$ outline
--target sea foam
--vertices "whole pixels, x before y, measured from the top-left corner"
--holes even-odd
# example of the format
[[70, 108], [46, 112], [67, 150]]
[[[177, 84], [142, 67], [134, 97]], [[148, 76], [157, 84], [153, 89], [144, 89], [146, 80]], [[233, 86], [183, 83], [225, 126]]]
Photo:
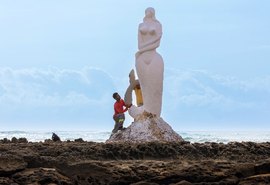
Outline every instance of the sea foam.
[[[185, 141], [188, 141], [193, 143], [198, 142], [198, 143], [211, 142], [223, 143], [234, 142], [250, 141], [255, 142], [270, 142], [270, 131], [178, 131], [177, 133], [182, 136]], [[51, 139], [52, 132], [54, 132], [60, 137], [62, 141], [72, 140], [76, 139], [81, 138], [85, 141], [101, 142], [105, 142], [110, 136], [111, 132], [110, 131], [0, 131], [0, 139], [6, 138], [10, 139], [13, 137], [19, 138], [24, 137], [28, 139], [28, 141], [34, 142], [38, 142], [43, 141], [46, 139]]]

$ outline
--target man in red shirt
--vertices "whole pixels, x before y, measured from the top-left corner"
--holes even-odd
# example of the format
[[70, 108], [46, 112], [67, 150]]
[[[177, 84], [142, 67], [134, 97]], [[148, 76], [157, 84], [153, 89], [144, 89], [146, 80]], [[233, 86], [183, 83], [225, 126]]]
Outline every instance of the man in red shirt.
[[126, 112], [131, 105], [126, 105], [123, 99], [122, 100], [120, 96], [116, 91], [113, 95], [113, 98], [117, 101], [114, 104], [114, 113], [113, 118], [115, 122], [115, 125], [113, 130], [112, 133], [116, 133], [118, 130], [122, 130], [123, 129], [123, 125], [125, 118], [124, 112]]

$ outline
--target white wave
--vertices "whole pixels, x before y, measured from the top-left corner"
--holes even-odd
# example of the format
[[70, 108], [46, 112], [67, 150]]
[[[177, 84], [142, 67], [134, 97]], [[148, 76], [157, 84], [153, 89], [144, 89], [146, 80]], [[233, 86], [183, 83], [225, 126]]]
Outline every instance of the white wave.
[[215, 142], [219, 143], [219, 142], [223, 143], [234, 142], [245, 142], [249, 141], [254, 142], [269, 142], [270, 140], [270, 131], [190, 131], [186, 132], [178, 132], [183, 138], [184, 140], [189, 141], [193, 143], [196, 142], [200, 143], [207, 142]]
[[[252, 141], [253, 142], [270, 142], [270, 131], [188, 131], [182, 132], [178, 132], [183, 138], [183, 139], [192, 143], [217, 142], [217, 143], [240, 142]], [[105, 142], [110, 136], [111, 132], [107, 131], [54, 131], [61, 139], [63, 141], [71, 140], [72, 141], [76, 139], [81, 138], [85, 141], [100, 142]], [[19, 138], [24, 137], [28, 139], [28, 141], [34, 142], [38, 142], [43, 141], [46, 139], [51, 139], [52, 132], [46, 131], [2, 131], [0, 134], [0, 139], [6, 138], [10, 139], [13, 137]]]

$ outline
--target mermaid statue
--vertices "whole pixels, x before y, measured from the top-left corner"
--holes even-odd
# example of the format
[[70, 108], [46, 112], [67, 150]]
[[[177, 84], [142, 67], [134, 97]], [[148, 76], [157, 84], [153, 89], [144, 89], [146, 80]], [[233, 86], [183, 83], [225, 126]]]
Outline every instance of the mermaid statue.
[[136, 60], [135, 66], [138, 79], [136, 81], [133, 69], [130, 73], [130, 85], [126, 91], [125, 100], [127, 104], [132, 103], [132, 90], [135, 86], [139, 84], [141, 89], [142, 97], [143, 102], [141, 106], [132, 105], [129, 110], [129, 114], [134, 118], [141, 114], [145, 111], [154, 115], [160, 117], [162, 105], [163, 80], [164, 66], [163, 60], [160, 54], [155, 49], [159, 47], [162, 34], [162, 26], [159, 21], [155, 17], [155, 11], [152, 7], [145, 9], [145, 16], [142, 23], [139, 24], [138, 33], [138, 47], [139, 51], [135, 54]]

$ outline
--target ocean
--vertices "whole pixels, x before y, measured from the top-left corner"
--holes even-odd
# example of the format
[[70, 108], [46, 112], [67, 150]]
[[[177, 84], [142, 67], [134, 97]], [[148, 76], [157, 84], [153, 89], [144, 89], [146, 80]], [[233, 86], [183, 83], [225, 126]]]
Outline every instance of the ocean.
[[[177, 133], [185, 140], [193, 143], [198, 142], [196, 143], [213, 142], [221, 143], [236, 142], [241, 142], [250, 141], [259, 143], [260, 142], [270, 142], [270, 131], [178, 131]], [[85, 141], [101, 142], [105, 142], [110, 136], [111, 132], [107, 131], [0, 131], [0, 139], [6, 138], [11, 139], [12, 137], [21, 138], [23, 137], [32, 142], [38, 142], [43, 141], [46, 139], [51, 139], [52, 132], [56, 133], [61, 139], [62, 141], [71, 140], [71, 141], [75, 139], [81, 138]]]

